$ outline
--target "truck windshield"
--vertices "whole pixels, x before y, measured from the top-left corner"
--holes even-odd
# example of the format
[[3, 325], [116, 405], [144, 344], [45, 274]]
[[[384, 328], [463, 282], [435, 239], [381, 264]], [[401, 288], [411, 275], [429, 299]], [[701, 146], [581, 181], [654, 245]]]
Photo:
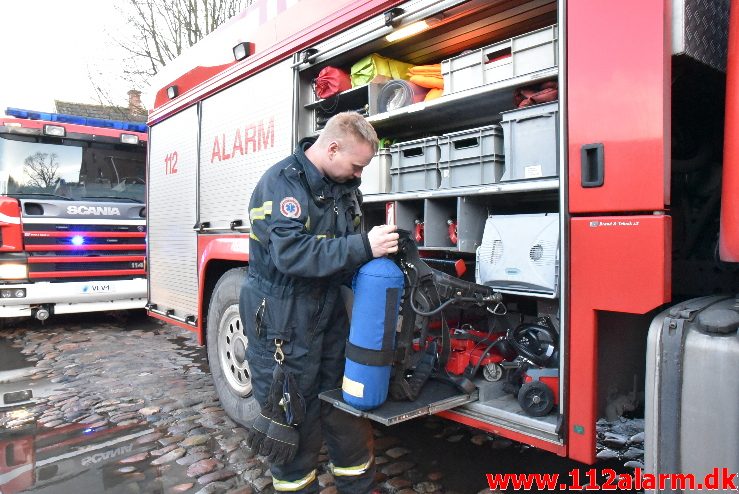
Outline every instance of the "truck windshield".
[[119, 200], [144, 202], [145, 186], [145, 149], [126, 150], [124, 145], [119, 145], [76, 142], [70, 145], [53, 144], [19, 138], [0, 137], [0, 194], [18, 197], [34, 197], [44, 196], [78, 200], [114, 201]]

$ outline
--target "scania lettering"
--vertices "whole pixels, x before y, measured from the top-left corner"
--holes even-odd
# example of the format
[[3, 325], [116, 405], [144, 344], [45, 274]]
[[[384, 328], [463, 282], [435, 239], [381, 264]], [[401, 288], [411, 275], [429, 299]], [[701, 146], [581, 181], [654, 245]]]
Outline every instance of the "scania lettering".
[[15, 317], [35, 317], [42, 320], [56, 314], [115, 310], [142, 309], [146, 303], [146, 284], [144, 264], [146, 224], [144, 203], [147, 131], [145, 124], [8, 108], [5, 117], [0, 117], [0, 323]]
[[128, 445], [119, 447], [115, 449], [106, 451], [101, 453], [96, 453], [92, 455], [85, 457], [81, 460], [81, 466], [87, 466], [91, 464], [96, 464], [104, 460], [112, 459], [117, 457], [131, 452], [133, 448], [133, 443]]
[[115, 207], [103, 207], [73, 206], [69, 206], [67, 209], [67, 213], [71, 215], [105, 215], [109, 216], [113, 215], [120, 216], [120, 212], [119, 208]]
[[[342, 393], [362, 393], [362, 375], [344, 381], [350, 385], [320, 395], [333, 405], [389, 425], [430, 413], [586, 463], [596, 462], [596, 421], [627, 416], [645, 417], [646, 465], [652, 473], [684, 472], [702, 476], [715, 467], [739, 472], [739, 338], [739, 193], [739, 2], [726, 0], [612, 1], [578, 0], [339, 0], [263, 0], [244, 11], [166, 67], [159, 77], [151, 113], [148, 206], [149, 314], [196, 332], [207, 347], [210, 369], [223, 406], [231, 418], [246, 425], [259, 411], [252, 398], [243, 322], [255, 314], [238, 314], [238, 293], [249, 266], [249, 197], [264, 170], [290, 154], [301, 139], [318, 136], [328, 118], [341, 111], [360, 111], [375, 128], [383, 145], [362, 175], [362, 229], [393, 222], [403, 231], [403, 252], [394, 258], [407, 279], [392, 353], [389, 405], [362, 411], [349, 406]], [[322, 76], [340, 71], [353, 79], [354, 87], [321, 100], [315, 94]], [[280, 197], [253, 214], [256, 219], [279, 213]], [[167, 157], [175, 153], [177, 173], [167, 173]], [[427, 377], [433, 372], [457, 388]]]

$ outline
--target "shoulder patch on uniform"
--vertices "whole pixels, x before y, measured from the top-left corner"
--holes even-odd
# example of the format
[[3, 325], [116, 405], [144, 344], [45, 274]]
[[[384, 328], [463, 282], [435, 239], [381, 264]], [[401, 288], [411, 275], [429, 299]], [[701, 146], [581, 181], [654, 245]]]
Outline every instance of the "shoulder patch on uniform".
[[301, 214], [301, 207], [299, 202], [293, 197], [287, 197], [282, 199], [280, 203], [280, 211], [285, 217], [292, 218], [299, 218]]

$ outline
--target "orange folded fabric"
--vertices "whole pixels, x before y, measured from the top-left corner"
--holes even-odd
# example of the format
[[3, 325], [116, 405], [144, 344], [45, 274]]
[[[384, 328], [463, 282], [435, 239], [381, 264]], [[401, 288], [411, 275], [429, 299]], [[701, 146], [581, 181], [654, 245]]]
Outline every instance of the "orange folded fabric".
[[434, 88], [429, 91], [426, 95], [424, 99], [426, 101], [432, 100], [441, 97], [443, 94], [443, 89], [438, 88]]
[[426, 88], [435, 89], [444, 89], [444, 83], [443, 78], [440, 74], [438, 75], [411, 75], [409, 80], [414, 83], [418, 85]]
[[411, 67], [408, 71], [408, 75], [441, 75], [441, 64], [434, 64], [432, 65], [422, 65]]

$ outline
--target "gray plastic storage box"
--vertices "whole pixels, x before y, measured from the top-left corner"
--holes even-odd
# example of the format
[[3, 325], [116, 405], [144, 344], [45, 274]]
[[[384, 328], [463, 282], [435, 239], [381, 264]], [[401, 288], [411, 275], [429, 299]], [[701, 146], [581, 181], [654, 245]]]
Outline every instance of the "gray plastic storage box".
[[441, 188], [446, 188], [495, 183], [499, 181], [504, 171], [504, 149], [502, 128], [497, 125], [494, 125], [445, 134], [438, 139], [440, 150], [439, 169], [441, 173]]
[[681, 490], [666, 490], [657, 492], [703, 492], [712, 487], [719, 492], [734, 492], [729, 485], [721, 487], [724, 474], [739, 472], [739, 332], [739, 300], [734, 296], [707, 296], [683, 302], [662, 312], [651, 322], [647, 343], [645, 402], [645, 471], [652, 475], [676, 473], [693, 476], [697, 483], [707, 482], [701, 490], [688, 488]]
[[466, 53], [441, 62], [441, 69], [444, 82], [444, 93], [449, 94], [497, 82], [557, 66], [557, 25], [553, 25]]
[[390, 150], [387, 148], [380, 148], [367, 166], [363, 170], [360, 189], [363, 194], [387, 193], [391, 191], [390, 166], [391, 161]]
[[420, 190], [437, 189], [440, 181], [438, 168], [439, 154], [438, 137], [431, 137], [390, 145], [390, 152], [392, 161], [390, 169], [392, 192], [403, 192]]
[[552, 177], [558, 176], [558, 102], [552, 102], [500, 113], [502, 117], [501, 125], [503, 129], [505, 156], [505, 170], [500, 181], [506, 181]]

